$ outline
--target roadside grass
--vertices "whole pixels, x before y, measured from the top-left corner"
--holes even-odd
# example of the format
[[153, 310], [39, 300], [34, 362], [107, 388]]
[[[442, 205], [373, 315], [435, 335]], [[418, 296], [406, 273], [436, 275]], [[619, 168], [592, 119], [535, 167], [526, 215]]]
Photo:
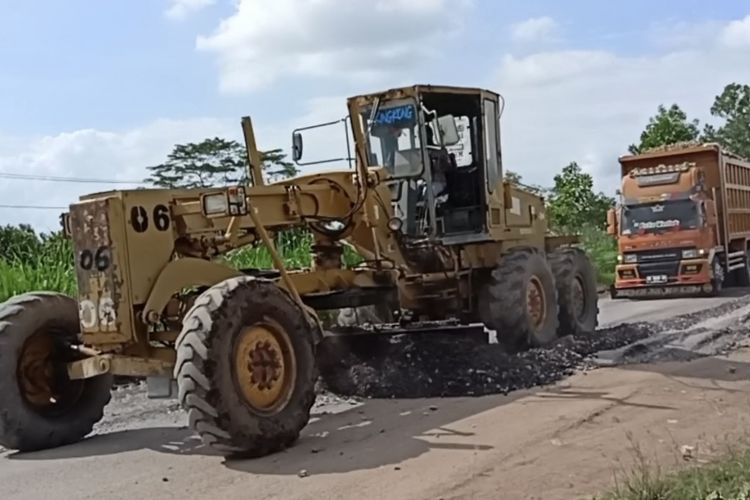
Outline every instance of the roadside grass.
[[22, 256], [13, 255], [6, 259], [0, 259], [0, 301], [4, 301], [17, 294], [34, 291], [52, 291], [75, 295], [77, 288], [74, 269], [72, 263], [72, 255], [69, 242], [61, 239], [56, 239], [47, 242], [43, 245], [33, 254]]
[[692, 465], [667, 473], [658, 465], [647, 460], [639, 449], [635, 450], [636, 464], [613, 489], [599, 496], [595, 496], [590, 500], [750, 500], [750, 450], [745, 442], [743, 448], [728, 447], [724, 455], [708, 463]]
[[[77, 292], [76, 278], [73, 263], [73, 254], [70, 241], [60, 238], [54, 238], [41, 242], [36, 242], [32, 248], [13, 249], [0, 258], [0, 303], [18, 294], [34, 291], [53, 291], [75, 296]], [[312, 262], [311, 247], [313, 240], [311, 233], [295, 230], [278, 234], [275, 243], [285, 265], [290, 269], [297, 269], [311, 266]], [[260, 269], [270, 269], [274, 267], [269, 251], [262, 245], [235, 250], [222, 258], [228, 264], [239, 269], [255, 268]], [[349, 247], [345, 245], [343, 257], [346, 266], [355, 266], [363, 260]]]
[[[74, 258], [70, 241], [57, 236], [40, 239], [24, 231], [5, 228], [13, 237], [0, 238], [0, 292], [0, 302], [18, 294], [33, 291], [53, 291], [76, 295], [77, 286], [73, 263]], [[581, 234], [583, 246], [589, 254], [597, 271], [599, 284], [612, 284], [616, 255], [615, 241], [599, 229], [585, 227]], [[311, 248], [313, 241], [312, 235], [304, 230], [295, 229], [277, 234], [275, 243], [285, 265], [290, 269], [309, 268], [312, 264]], [[270, 254], [263, 244], [236, 250], [220, 258], [237, 269], [270, 269], [274, 267]], [[362, 263], [362, 259], [350, 246], [344, 245], [343, 262], [349, 267]]]
[[598, 228], [590, 227], [584, 227], [581, 232], [581, 243], [583, 247], [588, 253], [597, 272], [597, 280], [599, 284], [606, 285], [611, 285], [614, 281], [614, 276], [617, 254], [617, 245], [615, 239], [610, 236], [604, 231]]

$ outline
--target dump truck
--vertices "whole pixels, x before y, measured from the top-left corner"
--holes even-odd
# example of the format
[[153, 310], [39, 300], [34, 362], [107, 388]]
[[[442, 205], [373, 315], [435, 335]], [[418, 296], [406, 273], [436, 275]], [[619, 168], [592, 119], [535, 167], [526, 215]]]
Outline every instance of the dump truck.
[[[22, 294], [0, 305], [0, 446], [25, 452], [77, 442], [91, 431], [109, 400], [114, 376], [145, 377], [151, 397], [176, 397], [203, 443], [229, 456], [260, 457], [292, 445], [309, 419], [323, 346], [331, 339], [351, 348], [378, 336], [441, 333], [474, 336], [492, 330], [509, 351], [547, 345], [565, 334], [593, 334], [597, 325], [598, 299], [594, 268], [573, 237], [549, 235], [543, 199], [504, 181], [500, 137], [501, 95], [478, 88], [416, 85], [348, 98], [348, 115], [339, 121], [352, 136], [354, 157], [343, 158], [341, 167], [266, 184], [250, 117], [241, 120], [247, 151], [247, 183], [206, 188], [116, 190], [82, 196], [62, 218], [73, 247], [78, 290], [76, 298], [48, 291]], [[292, 229], [313, 235], [311, 268], [289, 269], [275, 248], [276, 236]], [[250, 246], [265, 246], [273, 261], [273, 269], [237, 269], [222, 258], [231, 251]], [[322, 312], [373, 309], [372, 321], [342, 325], [323, 323]], [[303, 161], [304, 129], [292, 133], [292, 156], [299, 165], [329, 161]], [[347, 267], [342, 256], [346, 244], [358, 253], [362, 262]], [[461, 159], [452, 151], [460, 142], [457, 123], [465, 125]]]
[[750, 286], [750, 162], [722, 149], [718, 144], [680, 143], [633, 155], [624, 156], [619, 159], [622, 178], [618, 205], [608, 213], [608, 232], [616, 237], [618, 251], [614, 285], [610, 288], [612, 298], [667, 296], [718, 295], [726, 285]]

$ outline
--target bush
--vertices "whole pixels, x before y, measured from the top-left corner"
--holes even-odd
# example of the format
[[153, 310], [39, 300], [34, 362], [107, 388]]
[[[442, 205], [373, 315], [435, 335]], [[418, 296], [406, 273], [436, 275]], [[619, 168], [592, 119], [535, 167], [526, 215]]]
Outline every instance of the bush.
[[617, 254], [617, 245], [615, 239], [608, 235], [604, 230], [595, 227], [587, 226], [581, 229], [581, 242], [583, 247], [590, 256], [597, 271], [599, 284], [609, 285], [614, 282], [614, 276]]

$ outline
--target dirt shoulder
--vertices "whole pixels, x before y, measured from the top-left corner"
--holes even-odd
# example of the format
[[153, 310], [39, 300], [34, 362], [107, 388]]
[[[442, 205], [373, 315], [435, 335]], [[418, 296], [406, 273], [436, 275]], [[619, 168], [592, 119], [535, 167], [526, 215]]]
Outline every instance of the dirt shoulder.
[[[552, 500], [578, 498], [606, 489], [644, 459], [650, 465], [667, 470], [688, 463], [701, 463], [723, 453], [727, 447], [746, 437], [750, 415], [750, 348], [743, 348], [726, 357], [710, 357], [687, 362], [677, 362], [606, 369], [574, 376], [557, 386], [517, 400], [514, 404], [497, 408], [470, 424], [482, 428], [493, 425], [506, 430], [485, 445], [493, 447], [473, 468], [472, 477], [440, 494], [445, 498], [491, 498], [501, 492], [507, 498]], [[693, 456], [686, 460], [681, 452], [684, 446], [690, 447]]]

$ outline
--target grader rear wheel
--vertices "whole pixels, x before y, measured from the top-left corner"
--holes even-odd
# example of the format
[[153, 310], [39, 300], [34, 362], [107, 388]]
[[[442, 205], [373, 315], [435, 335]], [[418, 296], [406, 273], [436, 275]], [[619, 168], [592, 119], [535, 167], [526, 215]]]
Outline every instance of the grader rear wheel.
[[83, 380], [68, 379], [66, 364], [76, 359], [76, 352], [69, 346], [78, 344], [79, 321], [77, 304], [72, 298], [56, 293], [29, 293], [15, 297], [0, 305], [0, 446], [21, 451], [32, 451], [51, 448], [80, 441], [103, 416], [103, 408], [111, 399], [112, 375], [105, 375]]
[[598, 324], [598, 295], [595, 271], [588, 258], [582, 250], [575, 248], [563, 248], [551, 253], [549, 259], [554, 276], [557, 289], [559, 310], [558, 314], [559, 322], [558, 332], [560, 336], [571, 334], [576, 335], [594, 333]]
[[271, 282], [250, 277], [239, 277], [224, 281], [207, 290], [195, 303], [184, 319], [182, 331], [177, 341], [177, 357], [174, 375], [177, 381], [179, 402], [188, 413], [190, 425], [207, 445], [233, 456], [258, 457], [278, 451], [292, 444], [308, 421], [310, 409], [315, 399], [314, 386], [317, 375], [313, 349], [314, 332], [305, 314], [287, 293]]
[[557, 312], [557, 294], [551, 270], [546, 260], [535, 248], [522, 248], [509, 252], [492, 272], [479, 294], [479, 312], [481, 320], [489, 328], [497, 332], [499, 342], [514, 351], [530, 346], [542, 346], [556, 340], [558, 323]]

